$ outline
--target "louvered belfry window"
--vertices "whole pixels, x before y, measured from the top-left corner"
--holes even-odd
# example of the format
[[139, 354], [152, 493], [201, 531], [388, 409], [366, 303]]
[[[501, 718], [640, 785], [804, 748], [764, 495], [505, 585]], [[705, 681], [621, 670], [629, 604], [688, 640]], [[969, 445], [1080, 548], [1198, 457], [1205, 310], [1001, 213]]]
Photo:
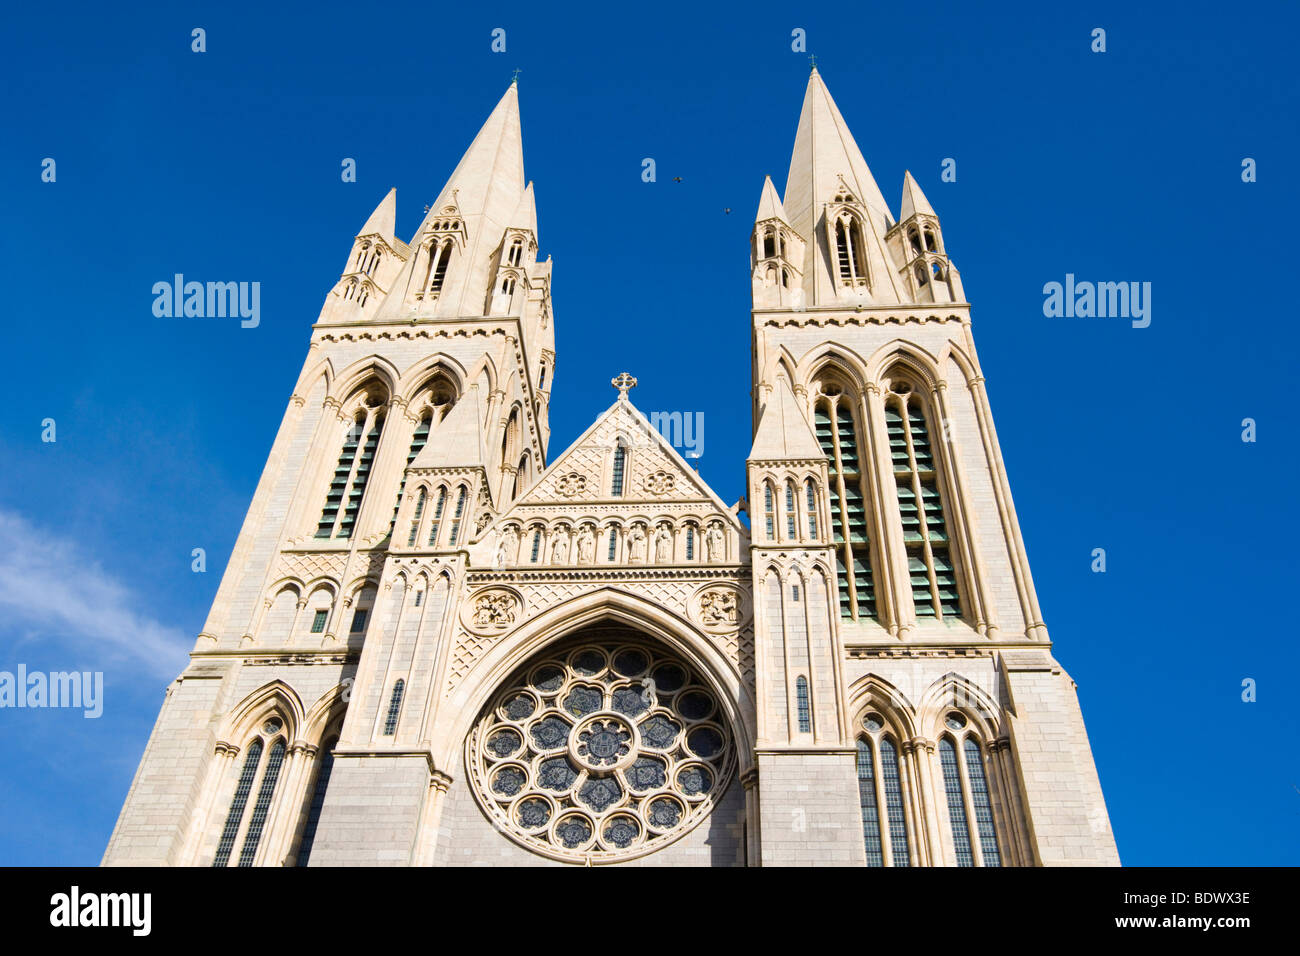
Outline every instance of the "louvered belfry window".
[[885, 400], [885, 416], [892, 467], [901, 519], [909, 573], [910, 586], [917, 618], [960, 618], [961, 610], [939, 482], [931, 431], [922, 399], [905, 383], [894, 383]]
[[824, 384], [815, 407], [814, 425], [817, 438], [828, 459], [832, 541], [835, 547], [840, 613], [843, 618], [876, 617], [876, 603], [870, 551], [868, 500], [868, 480], [861, 462], [864, 432], [859, 428], [851, 397], [836, 385]]
[[327, 492], [326, 502], [315, 534], [316, 538], [326, 539], [330, 538], [349, 539], [352, 535], [373, 465], [384, 422], [384, 398], [372, 392], [367, 394], [355, 413], [345, 435], [342, 449]]

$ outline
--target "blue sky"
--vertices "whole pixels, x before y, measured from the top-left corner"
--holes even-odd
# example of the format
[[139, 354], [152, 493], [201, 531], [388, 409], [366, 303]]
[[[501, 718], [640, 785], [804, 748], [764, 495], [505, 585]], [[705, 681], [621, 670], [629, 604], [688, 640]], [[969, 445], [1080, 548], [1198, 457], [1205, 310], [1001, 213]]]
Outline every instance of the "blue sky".
[[[1297, 126], [1293, 4], [1088, 5], [1070, 12], [1045, 4], [834, 5], [823, 15], [788, 4], [746, 3], [742, 15], [676, 7], [497, 7], [485, 14], [430, 3], [392, 14], [358, 4], [291, 7], [185, 4], [132, 8], [19, 6], [9, 13], [0, 56], [8, 96], [0, 168], [6, 228], [0, 231], [8, 353], [0, 458], [0, 670], [104, 670], [106, 703], [98, 721], [71, 711], [0, 710], [0, 863], [93, 864], [99, 860], [169, 681], [180, 669], [211, 602], [307, 346], [309, 330], [364, 218], [392, 185], [399, 189], [398, 234], [407, 238], [518, 67], [527, 176], [536, 181], [542, 253], [554, 256], [557, 351], [551, 455], [559, 454], [614, 397], [607, 381], [624, 367], [639, 377], [639, 408], [704, 412], [703, 475], [728, 503], [742, 495], [750, 416], [748, 236], [765, 173], [782, 187], [809, 66], [790, 37], [799, 28], [896, 215], [904, 168], [912, 170], [941, 217], [947, 248], [962, 273], [1011, 485], [1055, 652], [1077, 683], [1122, 859], [1129, 864], [1296, 864], [1300, 839], [1296, 627], [1288, 604], [1296, 582], [1294, 306]], [[1123, 320], [1044, 318], [1042, 286], [1069, 273], [1084, 279], [1152, 282], [1152, 325], [1136, 330]], [[262, 323], [153, 317], [151, 286], [174, 275], [262, 283]], [[207, 53], [189, 52], [194, 26], [207, 29]], [[1107, 29], [1107, 53], [1090, 52], [1092, 28]], [[1258, 183], [1241, 182], [1242, 158], [1258, 161]], [[342, 158], [357, 159], [358, 182], [341, 182]], [[208, 573], [190, 571], [194, 547], [207, 549]], [[505, 54], [489, 51], [493, 27], [507, 30]], [[658, 183], [640, 181], [644, 157], [657, 160]], [[1258, 442], [1240, 440], [1244, 417], [1257, 419]], [[1106, 548], [1107, 572], [1091, 573], [1091, 551]], [[957, 159], [957, 182], [939, 181], [945, 157]], [[41, 442], [42, 419], [56, 419], [57, 443]], [[56, 159], [57, 182], [40, 181], [43, 158]], [[1240, 700], [1244, 678], [1257, 680], [1257, 702]]]

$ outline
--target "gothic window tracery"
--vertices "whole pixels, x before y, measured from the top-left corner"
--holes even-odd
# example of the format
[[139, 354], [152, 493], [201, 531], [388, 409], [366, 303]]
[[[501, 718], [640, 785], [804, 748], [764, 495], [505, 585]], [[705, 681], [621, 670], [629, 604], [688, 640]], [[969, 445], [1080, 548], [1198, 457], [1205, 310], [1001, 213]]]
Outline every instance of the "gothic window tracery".
[[[253, 736], [246, 745], [244, 758], [229, 809], [220, 836], [212, 866], [220, 868], [228, 866], [237, 847], [239, 851], [237, 866], [250, 867], [255, 860], [265, 823], [275, 796], [287, 745], [283, 734], [284, 722], [279, 716], [269, 716], [263, 722], [258, 733]], [[244, 819], [251, 799], [253, 803], [252, 812]]]
[[326, 500], [315, 534], [315, 538], [351, 538], [360, 509], [384, 425], [387, 393], [377, 382], [360, 390], [359, 396], [350, 403], [353, 407], [336, 467], [327, 491]]
[[985, 750], [969, 719], [959, 711], [952, 711], [945, 718], [946, 731], [940, 739], [939, 748], [945, 795], [958, 866], [1000, 867], [1002, 862], [985, 767]]
[[864, 840], [868, 866], [891, 866], [901, 867], [910, 866], [910, 850], [899, 754], [893, 733], [880, 713], [869, 712], [862, 718], [861, 727], [866, 732], [857, 738], [857, 765]]
[[900, 379], [891, 383], [884, 400], [886, 428], [907, 557], [911, 592], [917, 618], [960, 618], [961, 610], [956, 574], [951, 553], [938, 472], [925, 403], [908, 381]]
[[497, 691], [467, 739], [467, 761], [478, 801], [507, 835], [530, 848], [556, 858], [599, 863], [650, 851], [670, 842], [703, 819], [726, 789], [735, 761], [729, 728], [716, 695], [686, 663], [624, 629], [600, 629], [585, 639], [542, 653]]
[[870, 528], [870, 477], [861, 462], [862, 449], [869, 447], [864, 441], [865, 433], [858, 425], [860, 411], [850, 392], [832, 378], [818, 382], [818, 394], [814, 404], [814, 425], [816, 436], [828, 460], [829, 482], [828, 493], [831, 509], [831, 536], [835, 549], [840, 613], [843, 618], [875, 617], [877, 612], [872, 567]]

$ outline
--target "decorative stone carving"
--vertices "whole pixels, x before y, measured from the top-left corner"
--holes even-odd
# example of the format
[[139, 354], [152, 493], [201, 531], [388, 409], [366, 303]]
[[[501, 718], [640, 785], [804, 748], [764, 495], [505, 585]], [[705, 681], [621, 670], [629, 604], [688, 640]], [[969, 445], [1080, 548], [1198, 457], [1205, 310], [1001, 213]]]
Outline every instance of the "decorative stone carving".
[[570, 542], [568, 531], [563, 528], [556, 530], [552, 546], [552, 561], [556, 564], [565, 564], [568, 562]]
[[705, 540], [707, 552], [707, 558], [710, 563], [720, 563], [725, 561], [725, 535], [719, 523], [712, 523], [705, 534]]
[[734, 628], [740, 621], [739, 593], [733, 589], [726, 587], [711, 587], [702, 591], [697, 597], [698, 614], [701, 625], [707, 629], [716, 631]]
[[670, 563], [672, 559], [672, 552], [673, 536], [667, 525], [660, 525], [655, 534], [655, 563], [660, 564]]
[[586, 487], [587, 480], [585, 476], [579, 473], [573, 472], [562, 477], [557, 484], [557, 489], [559, 493], [567, 497], [573, 497], [583, 493]]
[[585, 526], [579, 534], [577, 545], [578, 549], [578, 560], [580, 564], [591, 564], [594, 558], [595, 544], [595, 536], [590, 526]]
[[646, 559], [646, 534], [642, 525], [633, 525], [628, 534], [629, 563], [644, 563]]
[[658, 470], [646, 477], [644, 484], [646, 491], [652, 494], [661, 495], [671, 492], [675, 486], [675, 477], [669, 472]]
[[475, 602], [471, 622], [476, 629], [493, 631], [508, 628], [514, 624], [520, 611], [519, 597], [508, 591], [488, 591], [478, 596]]
[[513, 528], [507, 528], [501, 533], [494, 564], [498, 568], [504, 568], [512, 564], [518, 548], [518, 532]]

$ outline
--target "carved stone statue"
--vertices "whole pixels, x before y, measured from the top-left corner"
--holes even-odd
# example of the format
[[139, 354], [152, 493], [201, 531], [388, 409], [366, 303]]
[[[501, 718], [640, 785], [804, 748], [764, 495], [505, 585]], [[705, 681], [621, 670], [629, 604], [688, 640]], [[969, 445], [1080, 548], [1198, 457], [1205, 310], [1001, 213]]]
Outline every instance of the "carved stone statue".
[[594, 557], [595, 543], [595, 536], [589, 526], [583, 528], [579, 535], [577, 544], [578, 554], [578, 560], [580, 564], [588, 564], [592, 563]]
[[513, 528], [508, 528], [501, 534], [495, 562], [496, 567], [503, 568], [512, 564], [518, 548], [518, 536]]
[[562, 528], [557, 530], [552, 547], [552, 562], [556, 564], [563, 564], [567, 563], [569, 554], [570, 543], [569, 532]]
[[654, 540], [655, 546], [655, 562], [659, 564], [671, 563], [672, 557], [672, 549], [673, 537], [667, 526], [661, 525], [656, 532]]
[[646, 558], [646, 535], [642, 525], [634, 525], [628, 535], [629, 557], [629, 563], [643, 563]]
[[725, 536], [721, 526], [714, 524], [709, 527], [705, 537], [708, 561], [712, 563], [719, 563], [725, 560]]

